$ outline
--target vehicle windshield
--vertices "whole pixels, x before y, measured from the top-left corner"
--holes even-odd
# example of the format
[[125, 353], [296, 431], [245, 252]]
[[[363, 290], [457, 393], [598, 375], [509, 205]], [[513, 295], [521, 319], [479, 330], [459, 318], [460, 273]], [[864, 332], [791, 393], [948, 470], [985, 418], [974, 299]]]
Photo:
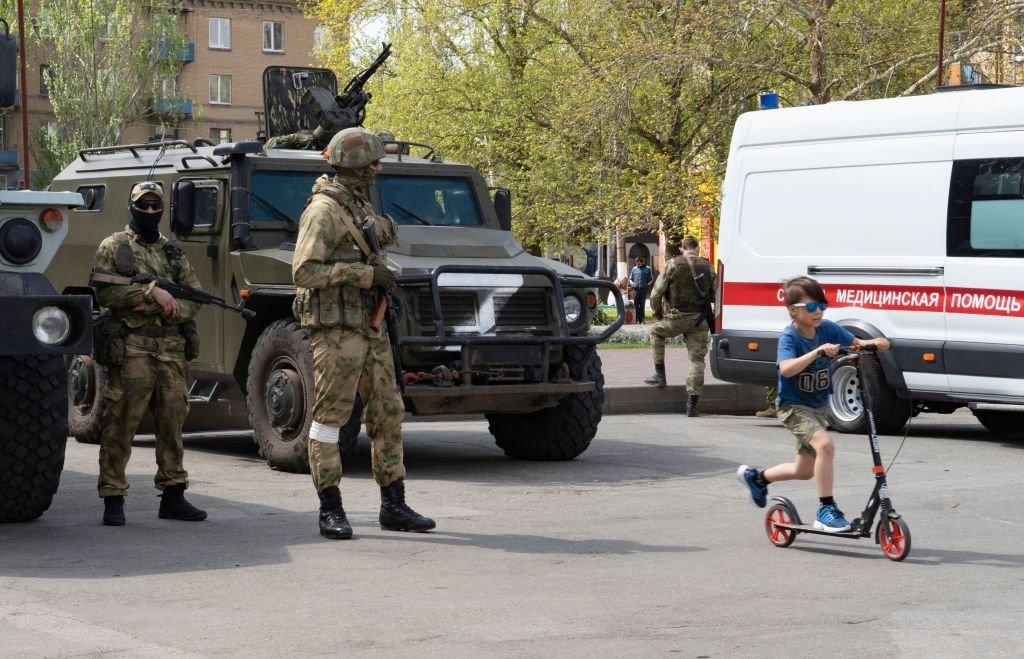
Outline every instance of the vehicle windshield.
[[[382, 212], [390, 216], [400, 225], [465, 226], [480, 227], [485, 224], [477, 205], [471, 181], [463, 177], [432, 177], [381, 175], [376, 178]], [[254, 222], [298, 221], [309, 197], [314, 183], [321, 173], [317, 171], [254, 171], [250, 183], [251, 199], [250, 219]]]
[[382, 211], [390, 216], [400, 225], [465, 226], [478, 227], [485, 225], [476, 203], [473, 189], [469, 180], [462, 177], [431, 177], [382, 175], [377, 177], [377, 185]]

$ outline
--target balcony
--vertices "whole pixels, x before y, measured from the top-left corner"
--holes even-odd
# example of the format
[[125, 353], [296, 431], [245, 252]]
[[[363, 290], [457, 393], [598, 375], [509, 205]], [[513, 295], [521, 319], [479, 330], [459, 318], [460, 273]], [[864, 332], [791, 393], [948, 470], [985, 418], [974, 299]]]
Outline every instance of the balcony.
[[187, 99], [154, 99], [152, 107], [153, 113], [162, 116], [177, 115], [192, 116], [192, 101]]
[[9, 169], [17, 169], [19, 166], [19, 152], [15, 150], [0, 150], [0, 169], [6, 170]]
[[189, 63], [195, 61], [195, 43], [191, 42], [184, 44], [179, 48], [173, 48], [166, 42], [159, 43], [159, 57], [161, 60], [172, 59], [185, 63]]

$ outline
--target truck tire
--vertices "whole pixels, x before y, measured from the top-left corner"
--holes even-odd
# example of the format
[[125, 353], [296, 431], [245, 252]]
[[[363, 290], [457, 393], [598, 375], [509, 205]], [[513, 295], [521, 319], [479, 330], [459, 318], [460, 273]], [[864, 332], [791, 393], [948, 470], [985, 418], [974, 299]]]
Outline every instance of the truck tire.
[[73, 356], [68, 367], [68, 397], [69, 401], [68, 428], [70, 433], [80, 443], [99, 444], [103, 428], [102, 421], [107, 403], [104, 395], [107, 385], [107, 373], [104, 367], [97, 363], [90, 355]]
[[[870, 354], [862, 354], [861, 372], [865, 378], [873, 401], [876, 430], [879, 434], [891, 434], [899, 432], [906, 424], [912, 413], [911, 402], [899, 397], [886, 381], [882, 365], [877, 356]], [[835, 370], [832, 374], [833, 393], [826, 413], [831, 427], [841, 433], [865, 434], [867, 430], [867, 416], [857, 388], [859, 376], [856, 370], [851, 366], [845, 366]]]
[[508, 456], [520, 459], [539, 461], [571, 460], [583, 453], [589, 446], [595, 435], [603, 414], [604, 394], [603, 390], [604, 382], [600, 357], [595, 353], [591, 360], [585, 377], [581, 377], [583, 361], [588, 350], [575, 346], [566, 346], [564, 354], [574, 380], [586, 379], [594, 381], [597, 385], [595, 390], [562, 397], [557, 406], [528, 413], [516, 414], [497, 413], [485, 415], [489, 422], [489, 429], [497, 444]]
[[48, 509], [58, 486], [64, 462], [67, 433], [68, 402], [67, 397], [65, 361], [61, 355], [27, 355], [23, 356], [0, 357], [0, 522], [21, 522], [37, 518]]
[[[249, 419], [260, 454], [271, 468], [293, 473], [309, 473], [307, 440], [314, 398], [313, 365], [308, 333], [293, 320], [279, 320], [270, 324], [260, 336], [251, 355], [248, 372], [246, 397]], [[362, 402], [357, 397], [352, 415], [341, 431], [339, 443], [343, 460], [350, 456], [356, 447], [362, 415]]]
[[1020, 435], [1024, 434], [1024, 413], [1019, 412], [992, 410], [973, 410], [974, 415], [988, 430], [994, 433], [1005, 434]]

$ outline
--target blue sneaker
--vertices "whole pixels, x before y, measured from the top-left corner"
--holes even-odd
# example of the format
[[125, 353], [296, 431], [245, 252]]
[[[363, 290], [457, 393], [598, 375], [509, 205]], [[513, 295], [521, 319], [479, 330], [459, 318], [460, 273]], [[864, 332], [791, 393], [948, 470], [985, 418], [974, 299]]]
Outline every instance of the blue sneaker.
[[851, 525], [845, 518], [843, 514], [835, 504], [829, 505], [820, 505], [817, 511], [816, 520], [813, 525], [815, 529], [831, 533], [843, 532], [851, 530]]
[[748, 488], [749, 499], [756, 507], [763, 508], [766, 506], [767, 491], [767, 486], [762, 486], [756, 483], [757, 469], [746, 465], [741, 465], [736, 472], [737, 479]]

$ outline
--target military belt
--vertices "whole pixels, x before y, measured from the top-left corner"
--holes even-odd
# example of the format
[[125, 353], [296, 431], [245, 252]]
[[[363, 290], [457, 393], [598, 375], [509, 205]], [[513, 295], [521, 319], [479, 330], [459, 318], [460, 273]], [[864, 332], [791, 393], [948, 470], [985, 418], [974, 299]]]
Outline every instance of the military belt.
[[126, 333], [153, 338], [164, 338], [176, 336], [181, 336], [178, 326], [143, 326], [135, 328], [130, 327], [126, 328]]

